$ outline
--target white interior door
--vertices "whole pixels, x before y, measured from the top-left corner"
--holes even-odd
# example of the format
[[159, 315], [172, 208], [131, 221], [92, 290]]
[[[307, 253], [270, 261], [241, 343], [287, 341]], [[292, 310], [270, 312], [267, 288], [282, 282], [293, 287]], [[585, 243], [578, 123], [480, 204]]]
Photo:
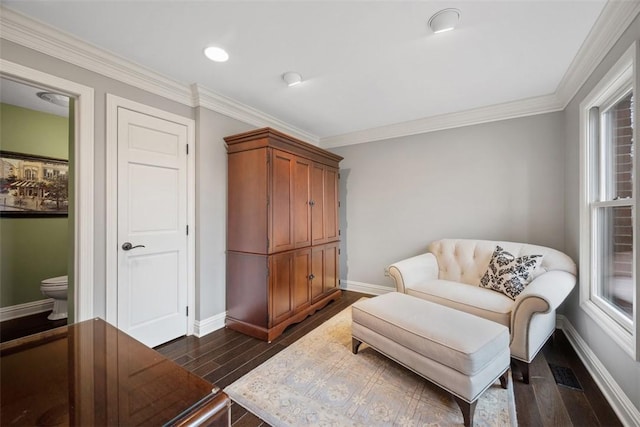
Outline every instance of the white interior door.
[[150, 347], [163, 343], [187, 333], [187, 140], [188, 130], [184, 125], [120, 107], [117, 111], [117, 146], [118, 156], [117, 192], [118, 254], [117, 292], [117, 327]]

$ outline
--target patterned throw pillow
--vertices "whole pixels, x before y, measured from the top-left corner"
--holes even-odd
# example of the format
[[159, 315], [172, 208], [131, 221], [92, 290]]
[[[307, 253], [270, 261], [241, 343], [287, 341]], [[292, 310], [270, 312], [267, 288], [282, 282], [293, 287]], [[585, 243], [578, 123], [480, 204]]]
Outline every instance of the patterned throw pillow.
[[517, 297], [532, 280], [532, 273], [540, 264], [542, 260], [542, 255], [528, 255], [517, 257], [506, 251], [501, 246], [496, 246], [487, 270], [481, 280], [480, 286], [486, 288], [503, 293], [513, 299]]

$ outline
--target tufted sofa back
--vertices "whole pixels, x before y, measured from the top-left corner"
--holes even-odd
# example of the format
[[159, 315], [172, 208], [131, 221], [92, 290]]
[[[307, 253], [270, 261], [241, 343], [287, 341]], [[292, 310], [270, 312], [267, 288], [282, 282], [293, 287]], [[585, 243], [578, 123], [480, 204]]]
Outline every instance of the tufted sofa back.
[[497, 245], [516, 256], [529, 255], [543, 255], [540, 267], [534, 272], [534, 278], [547, 271], [554, 270], [561, 270], [576, 275], [576, 265], [570, 257], [560, 251], [547, 247], [521, 243], [510, 242], [464, 239], [442, 239], [429, 244], [428, 251], [437, 258], [439, 271], [438, 279], [460, 282], [472, 285], [478, 285], [488, 266], [492, 255]]

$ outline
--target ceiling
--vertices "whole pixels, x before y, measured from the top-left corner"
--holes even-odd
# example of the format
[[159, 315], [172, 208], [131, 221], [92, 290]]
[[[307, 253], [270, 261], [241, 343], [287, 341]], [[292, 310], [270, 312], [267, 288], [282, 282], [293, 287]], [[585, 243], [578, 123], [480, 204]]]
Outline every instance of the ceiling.
[[0, 78], [0, 102], [7, 104], [60, 116], [64, 117], [68, 117], [69, 113], [69, 107], [60, 106], [44, 100], [38, 97], [36, 93], [48, 90], [36, 87], [6, 79], [7, 78]]
[[[94, 45], [183, 84], [193, 83], [258, 110], [319, 138], [324, 138], [446, 114], [554, 94], [605, 5], [606, 0], [486, 1], [411, 2], [407, 1], [184, 1], [3, 1], [3, 5], [76, 36]], [[426, 27], [429, 16], [449, 6], [461, 10], [461, 21], [455, 31], [435, 35]], [[214, 63], [204, 57], [203, 49], [210, 45], [222, 46], [231, 56], [227, 63]], [[288, 88], [281, 79], [282, 73], [292, 70], [302, 74], [304, 83]]]

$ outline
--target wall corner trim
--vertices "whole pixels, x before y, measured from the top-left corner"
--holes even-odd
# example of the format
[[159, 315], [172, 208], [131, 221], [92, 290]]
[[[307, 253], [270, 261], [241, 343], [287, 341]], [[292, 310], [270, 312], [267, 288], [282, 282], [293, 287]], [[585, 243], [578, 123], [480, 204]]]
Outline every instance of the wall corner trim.
[[590, 348], [587, 343], [564, 315], [557, 315], [557, 326], [564, 331], [570, 343], [616, 414], [625, 426], [636, 426], [640, 425], [640, 411], [627, 396], [614, 379], [604, 365]]
[[640, 12], [640, 2], [632, 1], [608, 1], [593, 27], [562, 78], [554, 93], [546, 95], [488, 106], [469, 110], [422, 118], [421, 119], [327, 137], [320, 139], [320, 147], [327, 149], [373, 141], [395, 138], [466, 126], [563, 110], [575, 95], [622, 34]]
[[226, 311], [210, 317], [206, 319], [200, 320], [196, 320], [194, 323], [194, 335], [199, 338], [200, 338], [219, 329], [225, 328]]
[[241, 103], [230, 98], [210, 90], [196, 83], [191, 85], [193, 105], [206, 108], [257, 127], [271, 127], [317, 146], [319, 143], [319, 137], [296, 127], [247, 105]]
[[81, 40], [76, 37], [36, 20], [4, 7], [0, 7], [0, 37], [10, 41], [72, 64], [164, 97], [180, 103], [189, 105], [191, 101], [190, 91], [188, 87], [150, 70]]
[[395, 291], [395, 289], [391, 287], [360, 282], [354, 281], [342, 280], [342, 285], [341, 283], [340, 289], [350, 291], [358, 292], [373, 295], [380, 295]]
[[327, 149], [343, 146], [407, 136], [486, 123], [559, 111], [565, 108], [554, 94], [520, 100], [435, 116], [368, 129], [320, 139], [320, 147]]
[[565, 73], [557, 88], [556, 93], [564, 108], [568, 105], [595, 69], [609, 52], [618, 39], [640, 12], [640, 2], [634, 1], [608, 1], [584, 42]]

